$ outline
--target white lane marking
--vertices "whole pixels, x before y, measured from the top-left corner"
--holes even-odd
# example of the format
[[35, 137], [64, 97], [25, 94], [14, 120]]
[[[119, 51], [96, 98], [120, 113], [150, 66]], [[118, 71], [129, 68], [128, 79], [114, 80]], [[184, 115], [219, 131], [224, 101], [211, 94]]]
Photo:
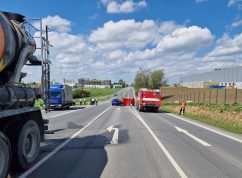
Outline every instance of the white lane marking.
[[[96, 106], [89, 106], [84, 108], [71, 111], [56, 115], [49, 117], [52, 118], [53, 118], [68, 114], [74, 112], [76, 112], [81, 110], [88, 109]], [[110, 102], [110, 100], [106, 101], [102, 103], [101, 103], [98, 105], [102, 105]]]
[[187, 178], [186, 174], [183, 171], [178, 164], [171, 155], [165, 147], [153, 132], [149, 127], [138, 113], [133, 108], [132, 110], [134, 114], [142, 123], [146, 128], [157, 143], [166, 156], [169, 160], [178, 173], [182, 178]]
[[213, 146], [211, 145], [197, 137], [189, 133], [188, 131], [175, 126], [174, 127], [178, 130], [176, 131], [181, 132], [189, 136], [190, 137], [204, 146], [208, 147], [209, 146]]
[[114, 127], [112, 124], [111, 126], [107, 128], [108, 132], [112, 132], [113, 129], [114, 131], [114, 132], [111, 142], [111, 144], [118, 144], [118, 139], [119, 129]]
[[128, 99], [130, 96], [130, 89], [126, 89], [128, 90]]
[[57, 117], [68, 114], [70, 113], [79, 111], [85, 109], [83, 108], [84, 109], [79, 109], [72, 111], [67, 112], [60, 114], [52, 116], [49, 118], [53, 118]]
[[19, 178], [24, 178], [28, 176], [34, 171], [37, 169], [44, 163], [48, 160], [61, 149], [66, 145], [73, 139], [76, 137], [88, 127], [96, 120], [99, 118], [107, 111], [112, 107], [110, 106], [100, 114], [93, 119], [84, 127], [75, 133], [69, 138], [55, 149], [47, 155], [34, 165], [28, 170], [26, 172], [19, 176]]
[[120, 107], [115, 108], [120, 111]]
[[233, 136], [229, 135], [213, 129], [202, 125], [197, 123], [195, 123], [191, 121], [175, 115], [170, 113], [165, 113], [168, 115], [180, 120], [184, 121], [193, 125], [195, 125], [204, 129], [208, 130], [217, 134], [225, 137], [231, 139], [240, 143], [242, 143], [242, 140]]

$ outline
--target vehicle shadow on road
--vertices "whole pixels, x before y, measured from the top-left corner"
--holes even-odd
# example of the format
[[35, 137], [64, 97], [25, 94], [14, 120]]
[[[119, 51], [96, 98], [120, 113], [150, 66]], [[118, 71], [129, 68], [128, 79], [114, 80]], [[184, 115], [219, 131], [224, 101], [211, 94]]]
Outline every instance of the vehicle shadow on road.
[[157, 112], [155, 112], [151, 110], [144, 110], [141, 112], [146, 113], [171, 113], [166, 111], [162, 110], [158, 110]]
[[163, 110], [160, 110], [156, 113], [171, 113]]
[[[78, 138], [75, 138], [72, 140], [52, 157], [48, 162], [42, 166], [42, 169], [39, 169], [30, 176], [32, 177], [50, 177], [67, 178], [86, 177], [99, 178], [101, 175], [108, 161], [106, 150], [104, 148], [108, 141], [106, 137], [101, 135], [93, 135], [91, 136], [82, 137]], [[58, 147], [59, 143], [53, 147], [53, 144], [51, 149], [46, 150], [51, 151]], [[60, 143], [59, 139], [54, 139], [50, 142], [58, 142]]]
[[80, 129], [84, 127], [81, 125], [79, 125], [71, 121], [67, 123], [67, 129]]
[[76, 107], [71, 107], [68, 109], [66, 110], [75, 110], [87, 108], [84, 106], [74, 106]]

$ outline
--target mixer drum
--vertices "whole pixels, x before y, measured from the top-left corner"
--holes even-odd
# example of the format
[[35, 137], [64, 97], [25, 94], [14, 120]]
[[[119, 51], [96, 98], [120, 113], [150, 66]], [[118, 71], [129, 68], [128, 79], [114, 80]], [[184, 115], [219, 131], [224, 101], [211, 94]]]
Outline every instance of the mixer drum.
[[33, 89], [29, 88], [20, 87], [16, 87], [12, 86], [14, 87], [0, 87], [0, 110], [5, 109], [17, 108], [28, 107], [33, 107], [35, 99], [35, 93]]
[[12, 13], [0, 12], [0, 85], [2, 85], [6, 83], [10, 77], [13, 70], [16, 65], [20, 52], [21, 47], [22, 39], [20, 39], [21, 35], [21, 32], [15, 28], [13, 23], [9, 20], [13, 20], [17, 23], [23, 22], [24, 17], [21, 15]]

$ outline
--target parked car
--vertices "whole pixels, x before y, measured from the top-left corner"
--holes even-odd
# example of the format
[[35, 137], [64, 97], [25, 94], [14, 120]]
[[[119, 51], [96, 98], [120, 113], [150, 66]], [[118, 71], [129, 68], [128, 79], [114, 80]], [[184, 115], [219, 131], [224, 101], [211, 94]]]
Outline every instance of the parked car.
[[111, 102], [113, 107], [114, 106], [119, 106], [123, 103], [122, 102], [120, 99], [116, 98], [114, 98]]

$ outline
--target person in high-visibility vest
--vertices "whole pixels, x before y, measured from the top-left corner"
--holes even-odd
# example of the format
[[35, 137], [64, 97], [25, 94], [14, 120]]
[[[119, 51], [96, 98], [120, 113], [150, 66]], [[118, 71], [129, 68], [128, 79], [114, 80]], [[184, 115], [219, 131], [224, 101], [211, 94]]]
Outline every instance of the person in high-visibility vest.
[[95, 99], [93, 98], [91, 98], [91, 105], [94, 105], [95, 103]]
[[40, 109], [43, 109], [44, 107], [44, 101], [41, 99], [41, 95], [37, 95], [35, 100], [34, 107], [36, 107]]
[[186, 103], [185, 101], [182, 101], [180, 106], [181, 106], [179, 115], [184, 115], [185, 111]]

